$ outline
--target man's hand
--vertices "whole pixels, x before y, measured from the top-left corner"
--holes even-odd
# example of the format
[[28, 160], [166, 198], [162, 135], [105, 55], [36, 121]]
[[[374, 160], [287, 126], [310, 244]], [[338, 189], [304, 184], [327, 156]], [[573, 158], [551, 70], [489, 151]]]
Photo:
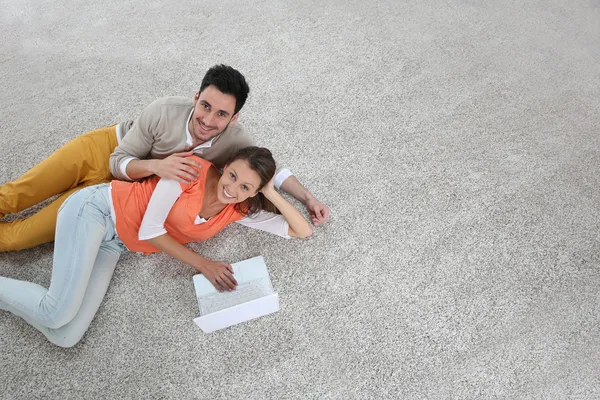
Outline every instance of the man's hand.
[[193, 154], [193, 152], [182, 152], [173, 154], [162, 160], [155, 160], [152, 169], [153, 173], [164, 179], [170, 179], [178, 181], [182, 183], [188, 183], [196, 180], [199, 174], [197, 169], [201, 169], [201, 165], [195, 161], [187, 157]]
[[200, 270], [204, 276], [208, 279], [219, 292], [222, 292], [226, 290], [230, 291], [235, 289], [237, 285], [237, 281], [233, 276], [233, 271], [231, 265], [217, 261], [206, 261]]
[[308, 200], [305, 204], [307, 210], [311, 218], [311, 220], [314, 226], [320, 226], [327, 222], [329, 215], [329, 208], [318, 200], [313, 197]]
[[311, 218], [312, 223], [317, 227], [323, 225], [327, 220], [329, 216], [329, 208], [319, 201], [292, 175], [284, 180], [280, 187], [280, 189], [290, 194], [296, 199], [304, 204]]

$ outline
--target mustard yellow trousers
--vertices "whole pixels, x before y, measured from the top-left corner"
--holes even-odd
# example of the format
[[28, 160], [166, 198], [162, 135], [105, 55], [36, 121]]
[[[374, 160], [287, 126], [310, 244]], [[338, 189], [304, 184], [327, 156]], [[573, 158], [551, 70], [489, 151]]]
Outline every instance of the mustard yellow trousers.
[[0, 222], [0, 251], [9, 251], [30, 248], [54, 240], [57, 214], [62, 203], [74, 192], [84, 187], [113, 180], [109, 167], [109, 158], [117, 145], [116, 127], [113, 126], [92, 131], [73, 139], [18, 179], [0, 186], [0, 217], [4, 214], [17, 213], [59, 194], [60, 196], [31, 217], [10, 222]]

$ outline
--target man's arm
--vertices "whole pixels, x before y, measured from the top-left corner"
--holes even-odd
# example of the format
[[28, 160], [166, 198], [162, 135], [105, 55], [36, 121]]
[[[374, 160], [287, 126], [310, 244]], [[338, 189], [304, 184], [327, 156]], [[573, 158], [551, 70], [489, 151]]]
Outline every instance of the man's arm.
[[275, 179], [275, 186], [288, 193], [296, 199], [304, 204], [311, 218], [312, 223], [316, 226], [322, 225], [328, 220], [329, 214], [329, 208], [314, 197], [312, 193], [305, 188], [289, 170], [285, 169], [279, 171]]
[[162, 160], [152, 159], [146, 159], [151, 152], [156, 139], [157, 127], [161, 117], [161, 99], [158, 99], [145, 108], [110, 157], [109, 165], [112, 175], [117, 179], [129, 181], [138, 180], [153, 175], [157, 175], [165, 179], [172, 179], [184, 183], [196, 179], [198, 174], [194, 167], [199, 167], [195, 161], [185, 158], [193, 152], [176, 153]]
[[140, 115], [134, 122], [130, 129], [111, 155], [109, 163], [111, 174], [117, 179], [129, 181], [151, 175], [151, 173], [141, 177], [139, 173], [134, 178], [129, 175], [127, 170], [128, 164], [135, 160], [140, 161], [150, 161], [145, 159], [150, 153], [155, 139], [153, 132], [160, 119], [160, 115], [161, 109], [160, 100], [156, 100], [144, 109]]
[[199, 164], [189, 157], [194, 153], [190, 152], [177, 153], [173, 154], [162, 160], [151, 159], [145, 160], [132, 159], [126, 165], [126, 174], [132, 180], [138, 180], [151, 175], [157, 175], [164, 179], [172, 179], [182, 183], [190, 182], [197, 179], [199, 172], [193, 167], [202, 168]]

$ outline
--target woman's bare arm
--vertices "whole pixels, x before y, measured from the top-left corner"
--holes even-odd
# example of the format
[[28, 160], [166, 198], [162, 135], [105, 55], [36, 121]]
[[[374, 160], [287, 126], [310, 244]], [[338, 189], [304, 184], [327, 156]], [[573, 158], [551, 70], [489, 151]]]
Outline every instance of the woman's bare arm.
[[157, 248], [176, 259], [192, 266], [206, 277], [219, 291], [235, 289], [237, 282], [233, 276], [233, 270], [230, 265], [222, 262], [209, 260], [205, 258], [176, 241], [173, 237], [167, 233], [160, 236], [147, 240], [147, 242]]
[[280, 193], [274, 188], [273, 181], [270, 181], [261, 191], [266, 198], [278, 209], [289, 224], [289, 236], [300, 238], [305, 238], [311, 236], [313, 231], [309, 223], [297, 209], [280, 195]]

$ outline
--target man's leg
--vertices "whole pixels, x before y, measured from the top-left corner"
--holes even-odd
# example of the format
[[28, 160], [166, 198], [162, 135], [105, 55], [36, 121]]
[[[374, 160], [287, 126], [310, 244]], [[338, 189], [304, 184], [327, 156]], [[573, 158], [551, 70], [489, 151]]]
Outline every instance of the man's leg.
[[23, 250], [29, 248], [53, 241], [55, 237], [55, 232], [58, 210], [65, 200], [72, 194], [86, 186], [81, 185], [67, 191], [37, 213], [28, 218], [11, 222], [0, 222], [0, 252]]
[[0, 214], [16, 213], [41, 202], [53, 196], [64, 192], [82, 184], [88, 186], [95, 182], [111, 179], [108, 161], [117, 144], [116, 127], [114, 126], [92, 131], [73, 139], [18, 179], [0, 186]]
[[[68, 143], [17, 180], [6, 184], [0, 187], [0, 212], [17, 212], [59, 193], [64, 193], [36, 214], [28, 218], [11, 222], [0, 222], [0, 252], [26, 249], [54, 240], [57, 213], [62, 203], [74, 192], [84, 187], [112, 180], [108, 163], [110, 155], [117, 145], [115, 128], [111, 127], [92, 131], [77, 138]], [[10, 207], [2, 208], [9, 203]]]

